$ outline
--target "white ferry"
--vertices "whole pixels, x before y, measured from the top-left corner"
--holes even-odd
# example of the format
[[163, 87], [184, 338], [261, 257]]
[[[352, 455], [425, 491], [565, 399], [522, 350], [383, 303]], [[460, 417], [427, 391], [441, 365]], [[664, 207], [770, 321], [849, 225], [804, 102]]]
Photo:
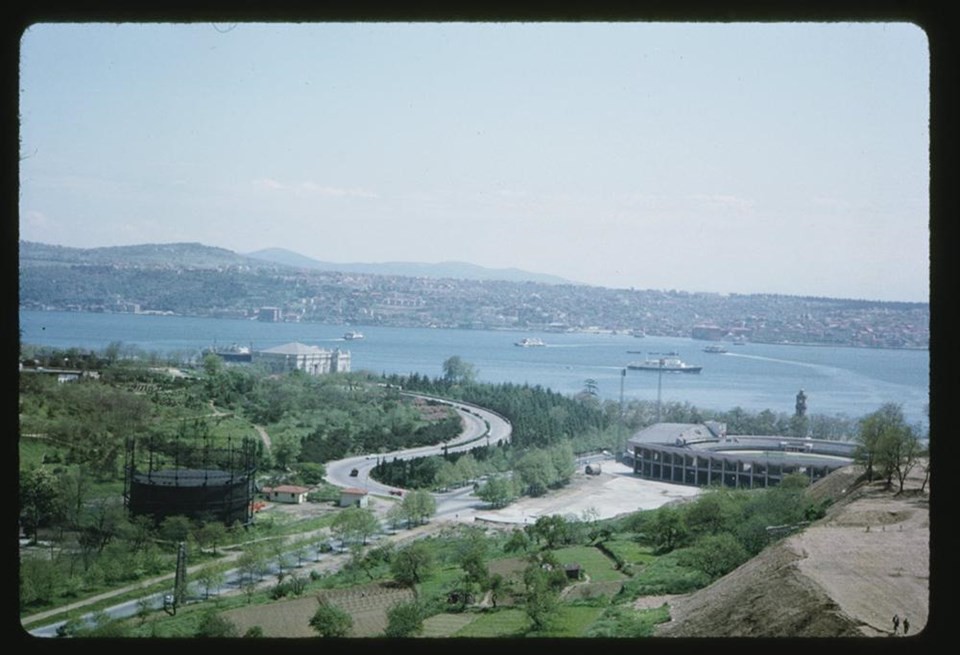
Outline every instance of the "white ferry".
[[627, 369], [638, 370], [648, 370], [670, 372], [700, 373], [703, 366], [689, 364], [684, 362], [677, 357], [661, 357], [654, 359], [648, 359], [641, 362], [632, 362], [627, 365]]
[[537, 338], [524, 338], [514, 344], [520, 347], [541, 347], [546, 345], [541, 339]]

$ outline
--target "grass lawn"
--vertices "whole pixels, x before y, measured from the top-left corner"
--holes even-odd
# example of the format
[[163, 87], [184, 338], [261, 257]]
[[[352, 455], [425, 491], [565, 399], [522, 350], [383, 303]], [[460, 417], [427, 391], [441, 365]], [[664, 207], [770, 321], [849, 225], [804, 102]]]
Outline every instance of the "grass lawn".
[[457, 614], [449, 613], [445, 613], [428, 617], [423, 624], [423, 628], [422, 637], [443, 638], [451, 637], [481, 616], [481, 614], [475, 613], [461, 613]]
[[506, 609], [480, 614], [476, 619], [454, 633], [453, 637], [487, 638], [500, 637], [516, 637], [523, 636], [529, 627], [530, 622], [525, 612], [519, 609]]
[[440, 568], [434, 569], [426, 579], [418, 585], [419, 589], [419, 595], [424, 598], [432, 598], [436, 596], [445, 595], [463, 575], [463, 571], [460, 567], [451, 565]]
[[626, 576], [614, 568], [615, 563], [598, 549], [590, 546], [576, 546], [557, 550], [556, 555], [559, 561], [564, 564], [578, 563], [592, 581], [599, 582], [618, 580], [623, 580]]
[[36, 439], [21, 437], [19, 443], [19, 449], [20, 468], [25, 469], [41, 465], [45, 453], [59, 451], [48, 442], [42, 442]]
[[561, 606], [557, 617], [551, 629], [538, 636], [551, 637], [583, 637], [586, 631], [604, 612], [604, 608], [587, 606]]
[[604, 542], [604, 546], [610, 551], [614, 553], [624, 561], [629, 564], [647, 564], [656, 559], [652, 547], [641, 545], [630, 539], [619, 539]]

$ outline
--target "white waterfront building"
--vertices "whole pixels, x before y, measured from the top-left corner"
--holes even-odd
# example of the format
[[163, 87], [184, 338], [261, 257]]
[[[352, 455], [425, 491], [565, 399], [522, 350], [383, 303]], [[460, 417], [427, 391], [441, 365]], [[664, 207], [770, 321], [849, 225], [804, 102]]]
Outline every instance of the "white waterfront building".
[[320, 375], [329, 373], [348, 372], [352, 369], [350, 351], [330, 350], [295, 342], [263, 350], [253, 351], [252, 356], [252, 363], [261, 365], [270, 370], [278, 372], [285, 372], [299, 369], [310, 375]]

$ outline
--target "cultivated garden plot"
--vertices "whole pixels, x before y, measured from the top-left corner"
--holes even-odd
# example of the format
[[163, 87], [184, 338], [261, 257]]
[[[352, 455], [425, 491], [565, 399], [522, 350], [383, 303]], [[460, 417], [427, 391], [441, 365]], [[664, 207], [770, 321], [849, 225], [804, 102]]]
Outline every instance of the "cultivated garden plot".
[[288, 637], [299, 638], [318, 637], [309, 623], [318, 606], [318, 598], [323, 598], [348, 612], [353, 619], [353, 628], [349, 637], [374, 637], [382, 634], [387, 625], [386, 612], [396, 604], [413, 600], [413, 590], [377, 583], [343, 589], [324, 590], [305, 598], [231, 610], [222, 613], [225, 618], [236, 625], [241, 635], [253, 626], [260, 626], [264, 637]]

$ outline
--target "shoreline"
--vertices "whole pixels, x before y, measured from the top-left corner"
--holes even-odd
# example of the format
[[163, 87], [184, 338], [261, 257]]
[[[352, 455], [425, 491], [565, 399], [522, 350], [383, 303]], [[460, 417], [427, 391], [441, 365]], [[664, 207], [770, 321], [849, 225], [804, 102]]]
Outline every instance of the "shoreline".
[[[282, 324], [309, 324], [335, 327], [350, 326], [364, 328], [433, 329], [521, 333], [526, 332], [549, 334], [576, 334], [632, 336], [632, 330], [628, 329], [578, 328], [574, 329], [551, 329], [545, 326], [511, 327], [484, 326], [480, 327], [421, 325], [383, 325], [348, 323], [335, 324], [299, 320], [297, 321], [276, 321]], [[256, 318], [223, 316], [207, 314], [182, 314], [166, 311], [150, 311], [128, 312], [79, 310], [62, 308], [27, 308], [20, 307], [17, 311], [40, 312], [51, 312], [85, 314], [101, 314], [185, 318], [238, 320], [256, 321]], [[834, 342], [826, 343], [803, 341], [780, 341], [757, 339], [751, 339], [745, 343], [775, 346], [829, 347], [877, 350], [930, 352], [930, 346], [878, 346], [854, 343]], [[648, 333], [643, 337], [689, 339], [693, 341], [709, 343], [723, 343], [724, 339], [702, 339], [690, 336]], [[41, 344], [27, 344], [39, 346]]]

